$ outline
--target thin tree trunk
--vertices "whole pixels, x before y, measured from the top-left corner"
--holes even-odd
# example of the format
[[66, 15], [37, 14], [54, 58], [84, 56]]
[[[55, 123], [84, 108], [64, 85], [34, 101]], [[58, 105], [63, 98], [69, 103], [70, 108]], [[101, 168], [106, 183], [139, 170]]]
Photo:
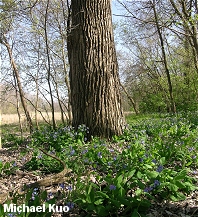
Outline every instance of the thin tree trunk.
[[[186, 34], [187, 32], [186, 36], [191, 46], [194, 59], [195, 68], [197, 73], [198, 73], [198, 42], [197, 29], [198, 21], [192, 21], [190, 15], [189, 17], [189, 13], [192, 13], [191, 7], [190, 10], [187, 10], [185, 1], [181, 1], [180, 4], [182, 11], [181, 13], [177, 6], [173, 0], [170, 0], [170, 2], [175, 11], [183, 23], [183, 27]], [[195, 1], [195, 10], [196, 16], [198, 12], [197, 7], [197, 1]]]
[[17, 83], [20, 96], [21, 101], [25, 114], [29, 127], [30, 131], [31, 134], [33, 131], [33, 126], [31, 117], [27, 108], [26, 99], [25, 101], [24, 93], [22, 88], [21, 81], [20, 77], [19, 72], [16, 65], [12, 55], [12, 51], [8, 42], [6, 38], [5, 36], [3, 41], [0, 42], [6, 46], [9, 56], [10, 60], [13, 70]]
[[51, 105], [52, 121], [53, 129], [57, 128], [56, 127], [55, 117], [54, 102], [53, 97], [51, 84], [50, 80], [51, 76], [51, 69], [50, 58], [50, 54], [48, 42], [47, 24], [48, 14], [49, 4], [49, 0], [47, 2], [45, 14], [45, 29], [44, 27], [45, 35], [46, 50], [47, 58], [47, 80], [49, 88], [50, 95], [51, 101]]
[[[68, 123], [69, 125], [72, 124], [72, 115], [71, 98], [71, 91], [69, 77], [68, 73], [68, 69], [66, 60], [65, 55], [65, 36], [61, 28], [61, 24], [60, 27], [61, 36], [62, 44], [62, 51], [61, 49], [62, 55], [62, 59], [64, 68], [65, 78], [65, 83], [67, 87], [68, 93], [68, 101], [67, 106], [68, 116], [67, 114], [68, 119]], [[67, 15], [63, 5], [65, 4], [63, 0], [61, 0], [63, 16], [65, 18], [64, 22], [64, 26], [66, 27], [68, 33], [70, 31], [71, 17], [71, 12], [69, 2], [69, 0], [67, 0]], [[66, 23], [66, 19], [67, 17], [67, 21]]]
[[35, 79], [36, 87], [36, 95], [35, 110], [35, 121], [37, 129], [39, 128], [38, 121], [38, 112], [39, 98], [39, 93], [38, 78], [38, 74], [37, 74]]
[[69, 121], [68, 119], [68, 124], [71, 124], [72, 122], [72, 115], [71, 100], [71, 90], [70, 86], [69, 79], [67, 71], [67, 66], [65, 56], [64, 43], [64, 39], [62, 36], [62, 51], [61, 49], [62, 54], [62, 58], [64, 70], [65, 78], [65, 83], [67, 87], [68, 93], [68, 115]]
[[120, 85], [124, 91], [126, 95], [130, 101], [133, 107], [136, 114], [136, 115], [140, 113], [139, 112], [136, 106], [136, 104], [134, 100], [128, 93], [126, 89], [121, 83], [120, 81]]
[[21, 115], [19, 109], [19, 102], [18, 95], [17, 84], [15, 75], [13, 72], [14, 81], [15, 89], [15, 93], [17, 102], [15, 103], [17, 103], [16, 107], [17, 109], [17, 113], [19, 122], [19, 126], [21, 135], [21, 139], [23, 135], [23, 130], [21, 120]]
[[158, 17], [156, 10], [155, 3], [156, 5], [155, 0], [153, 0], [153, 8], [155, 19], [157, 30], [159, 36], [161, 47], [163, 62], [166, 73], [167, 79], [168, 81], [169, 93], [171, 104], [171, 111], [174, 113], [176, 113], [176, 108], [173, 95], [172, 83], [171, 81], [170, 72], [168, 66], [166, 55], [165, 49], [164, 46], [164, 42], [162, 34], [160, 28], [159, 24]]
[[121, 104], [121, 99], [120, 90], [117, 61], [113, 35], [111, 12], [111, 0], [71, 0], [71, 19], [72, 21], [71, 32], [68, 32], [68, 51], [70, 67], [71, 100], [73, 119], [73, 125], [76, 129], [80, 124], [85, 124], [89, 129], [90, 134], [89, 135], [109, 138], [116, 134], [117, 135], [122, 134], [125, 124], [123, 110]]
[[59, 106], [61, 114], [61, 119], [63, 124], [65, 124], [64, 115], [63, 106], [62, 106], [59, 94], [58, 85], [56, 78], [56, 70], [54, 66], [53, 60], [52, 58], [52, 63], [54, 72], [54, 76], [51, 75], [51, 76], [53, 80], [56, 93]]
[[40, 43], [40, 37], [39, 40], [39, 44], [38, 55], [37, 59], [38, 57], [38, 63], [36, 76], [34, 77], [36, 88], [36, 96], [35, 109], [34, 107], [35, 111], [35, 122], [37, 129], [39, 128], [38, 119], [38, 114], [39, 98], [39, 86], [38, 81], [39, 77], [40, 65], [40, 46], [41, 48]]

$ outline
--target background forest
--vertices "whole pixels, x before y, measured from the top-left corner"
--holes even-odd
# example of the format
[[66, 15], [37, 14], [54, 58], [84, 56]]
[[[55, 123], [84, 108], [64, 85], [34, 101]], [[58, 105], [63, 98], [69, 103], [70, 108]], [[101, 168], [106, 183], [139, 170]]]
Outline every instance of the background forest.
[[[169, 1], [155, 1], [155, 5], [147, 1], [113, 1], [113, 9], [114, 31], [117, 48], [117, 54], [119, 62], [119, 71], [122, 85], [121, 89], [123, 93], [123, 103], [125, 111], [132, 111], [138, 113], [153, 112], [188, 111], [197, 110], [198, 95], [197, 91], [198, 87], [198, 46], [197, 27], [198, 23], [197, 12], [197, 1]], [[1, 57], [2, 61], [1, 66], [1, 109], [4, 114], [23, 112], [22, 106], [20, 100], [20, 93], [17, 79], [19, 79], [28, 110], [35, 113], [34, 119], [37, 119], [38, 113], [47, 112], [52, 112], [52, 118], [54, 112], [61, 112], [62, 123], [71, 119], [70, 92], [68, 73], [69, 69], [67, 55], [67, 44], [66, 40], [68, 8], [64, 1], [58, 0], [48, 2], [48, 6], [46, 10], [47, 1], [35, 1], [35, 4], [28, 1], [22, 1], [3, 0], [1, 4]], [[17, 72], [13, 69], [12, 63], [15, 64]], [[7, 54], [10, 47], [11, 57]]]

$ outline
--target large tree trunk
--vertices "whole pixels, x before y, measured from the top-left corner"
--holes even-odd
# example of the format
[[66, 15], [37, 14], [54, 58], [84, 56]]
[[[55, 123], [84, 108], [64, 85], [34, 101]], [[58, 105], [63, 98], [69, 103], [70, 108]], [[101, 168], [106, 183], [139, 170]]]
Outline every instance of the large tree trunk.
[[76, 129], [80, 124], [85, 124], [89, 129], [90, 135], [109, 138], [113, 135], [118, 135], [122, 133], [125, 123], [123, 112], [121, 105], [121, 98], [119, 86], [118, 68], [113, 35], [111, 12], [111, 0], [71, 0], [71, 17], [72, 23], [70, 31], [68, 34], [68, 49], [70, 68], [71, 99], [73, 118], [73, 125]]

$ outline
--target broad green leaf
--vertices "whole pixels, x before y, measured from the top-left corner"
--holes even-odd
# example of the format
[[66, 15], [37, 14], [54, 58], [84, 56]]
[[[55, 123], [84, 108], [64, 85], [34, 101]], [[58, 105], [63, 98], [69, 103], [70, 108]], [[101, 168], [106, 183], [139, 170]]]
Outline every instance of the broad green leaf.
[[87, 210], [91, 210], [89, 211], [95, 210], [95, 208], [94, 204], [90, 203], [92, 204], [88, 204], [87, 206]]
[[140, 179], [142, 178], [142, 174], [139, 170], [137, 173], [137, 178]]
[[3, 216], [4, 212], [4, 209], [2, 204], [0, 204], [0, 216]]
[[122, 187], [120, 187], [118, 191], [120, 196], [123, 196], [124, 197], [126, 192], [124, 188]]
[[162, 157], [159, 161], [161, 165], [164, 165], [166, 161], [166, 158], [164, 157]]
[[132, 214], [131, 217], [139, 217], [140, 216], [137, 210], [138, 209], [135, 209]]
[[96, 194], [105, 198], [109, 198], [110, 197], [106, 194], [100, 191], [95, 192], [98, 193]]
[[159, 174], [159, 173], [155, 171], [149, 172], [150, 171], [146, 172], [147, 177], [150, 179], [155, 179]]
[[129, 178], [133, 177], [136, 171], [137, 170], [133, 170], [127, 173], [127, 177], [131, 177]]
[[148, 169], [152, 169], [153, 167], [152, 166], [148, 164], [144, 164], [144, 167]]
[[28, 191], [28, 193], [26, 195], [26, 201], [29, 201], [32, 196], [32, 190]]
[[99, 216], [107, 216], [108, 215], [107, 211], [105, 207], [101, 205], [98, 205], [96, 208], [96, 212], [98, 215]]
[[185, 178], [187, 174], [187, 171], [185, 170], [183, 170], [179, 172], [178, 175], [177, 174], [174, 178], [174, 180], [180, 180]]
[[117, 206], [115, 207], [120, 208], [121, 204], [120, 201], [113, 199], [110, 198], [109, 200], [111, 201], [112, 205]]
[[87, 194], [91, 194], [90, 193], [92, 189], [92, 184], [90, 184], [89, 187]]
[[185, 184], [180, 181], [175, 181], [175, 185], [176, 184], [178, 188], [183, 189], [186, 187]]
[[47, 191], [43, 191], [41, 195], [41, 197], [44, 201], [47, 197]]
[[179, 188], [178, 189], [177, 185], [170, 183], [169, 183], [167, 187], [173, 192], [177, 192]]
[[122, 174], [116, 178], [117, 183], [120, 184], [121, 184], [121, 183], [123, 180], [123, 175]]
[[184, 183], [185, 185], [188, 189], [188, 190], [192, 191], [196, 189], [197, 189], [197, 187], [191, 183], [190, 182], [186, 182]]
[[97, 205], [103, 204], [103, 199], [99, 199], [95, 201], [94, 204]]
[[178, 200], [182, 200], [181, 201], [186, 199], [186, 197], [183, 193], [179, 192], [177, 194], [176, 192]]
[[142, 190], [141, 189], [137, 189], [135, 192], [136, 195], [139, 196], [142, 194]]

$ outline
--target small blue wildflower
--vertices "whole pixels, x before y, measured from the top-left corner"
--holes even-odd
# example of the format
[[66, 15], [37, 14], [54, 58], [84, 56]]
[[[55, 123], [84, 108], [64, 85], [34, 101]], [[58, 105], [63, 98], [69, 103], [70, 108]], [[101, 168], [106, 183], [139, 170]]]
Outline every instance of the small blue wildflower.
[[53, 150], [49, 153], [52, 155], [55, 155], [56, 154], [55, 150]]
[[143, 162], [143, 158], [139, 158], [139, 161], [142, 162]]
[[101, 158], [102, 158], [102, 156], [101, 152], [98, 152], [98, 157]]
[[157, 162], [154, 158], [152, 161], [155, 165]]
[[48, 195], [49, 199], [53, 194], [52, 192], [49, 192]]
[[42, 154], [40, 154], [36, 157], [39, 159], [43, 158], [42, 157]]
[[117, 159], [117, 157], [114, 156], [113, 159], [115, 162]]
[[194, 148], [192, 147], [188, 149], [190, 152], [194, 150]]
[[109, 149], [110, 152], [114, 152], [114, 150], [113, 149]]
[[95, 148], [97, 148], [99, 146], [95, 144], [94, 147]]
[[110, 185], [109, 188], [111, 190], [115, 190], [116, 188], [116, 186], [114, 185]]
[[84, 141], [86, 142], [87, 141], [87, 137], [84, 137]]
[[75, 151], [73, 148], [70, 153], [71, 156], [74, 155]]
[[63, 182], [62, 184], [61, 182], [60, 187], [64, 189], [64, 185], [65, 186]]
[[129, 149], [132, 147], [130, 145], [126, 147]]
[[67, 186], [67, 189], [70, 191], [72, 191], [73, 187], [72, 189], [72, 186]]
[[101, 146], [106, 146], [106, 144], [104, 143], [102, 143]]
[[149, 188], [147, 186], [144, 190], [144, 192], [148, 192], [147, 193], [149, 192]]
[[139, 142], [143, 145], [145, 144], [145, 141], [143, 139]]
[[54, 140], [58, 139], [57, 138], [57, 132], [55, 132], [53, 136]]
[[125, 169], [127, 168], [127, 165], [125, 164], [122, 165], [124, 170]]
[[110, 162], [108, 162], [109, 167], [112, 163]]
[[37, 192], [39, 189], [38, 188], [34, 188], [33, 191], [33, 192]]
[[22, 159], [22, 162], [25, 162], [26, 160], [26, 158], [24, 156]]
[[155, 188], [160, 185], [160, 184], [159, 180], [155, 180], [154, 183], [154, 188]]
[[87, 163], [90, 161], [86, 158], [85, 160], [84, 158], [84, 162]]
[[12, 213], [8, 213], [8, 217], [16, 217], [16, 215]]
[[179, 144], [182, 145], [184, 144], [184, 141], [180, 141]]
[[82, 151], [82, 154], [85, 154], [89, 151], [86, 149]]
[[153, 187], [151, 186], [147, 187], [144, 189], [144, 192], [149, 192], [153, 190]]
[[14, 162], [12, 166], [15, 167], [17, 166], [16, 162]]
[[152, 191], [153, 189], [153, 187], [151, 185], [149, 188], [149, 191]]
[[71, 209], [75, 208], [74, 207], [74, 203], [72, 202], [67, 202], [66, 205]]
[[162, 165], [158, 166], [158, 167], [156, 171], [160, 173], [163, 169], [163, 166]]
[[35, 199], [36, 194], [37, 196], [38, 188], [34, 188], [32, 194], [32, 200], [36, 200]]
[[196, 159], [196, 155], [194, 155], [193, 154], [192, 159]]

